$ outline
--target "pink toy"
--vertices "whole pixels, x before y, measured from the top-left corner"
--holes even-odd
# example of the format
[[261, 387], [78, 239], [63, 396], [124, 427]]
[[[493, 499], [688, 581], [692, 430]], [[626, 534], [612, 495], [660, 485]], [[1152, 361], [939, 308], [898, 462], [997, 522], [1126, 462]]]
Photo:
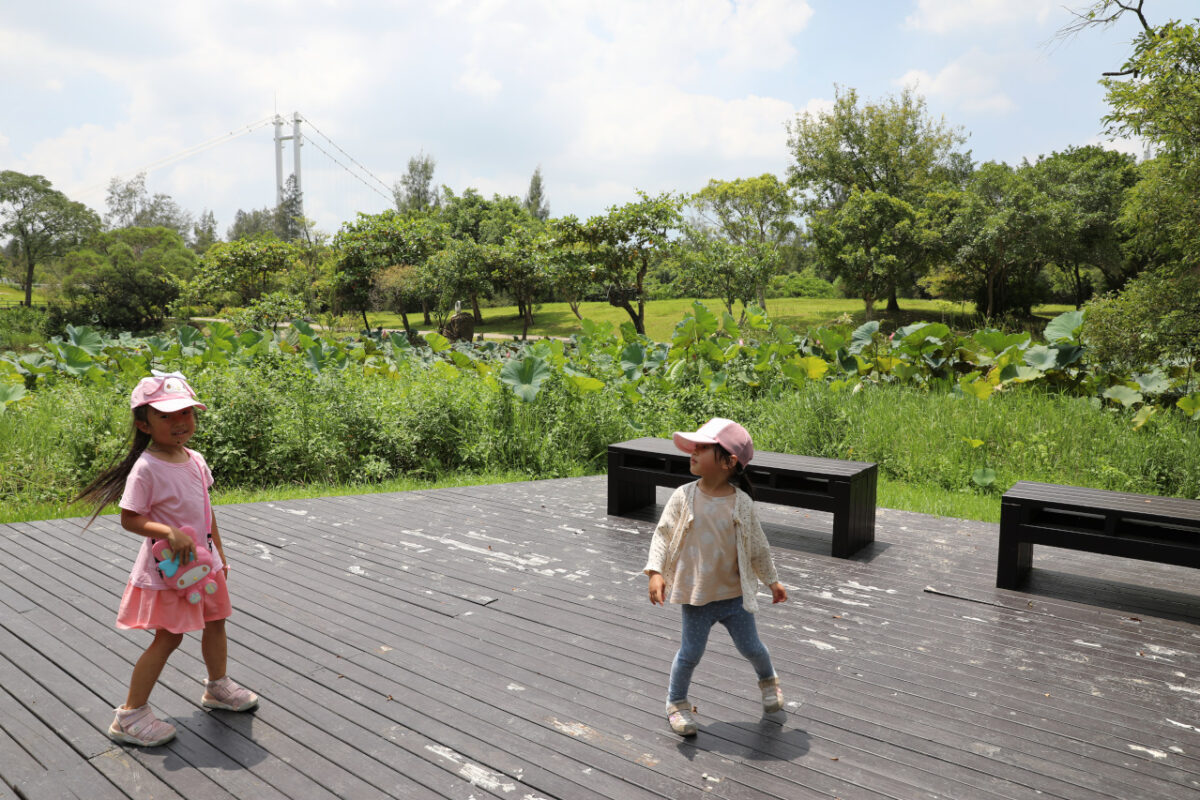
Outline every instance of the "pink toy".
[[[207, 546], [197, 544], [194, 550], [194, 557], [185, 564], [181, 565], [170, 549], [167, 539], [155, 539], [151, 552], [158, 563], [158, 568], [169, 587], [177, 590], [192, 604], [200, 603], [203, 598], [202, 593], [212, 595], [217, 589], [217, 584], [211, 574], [215, 562]], [[179, 529], [195, 540], [195, 530], [189, 526], [184, 526]]]

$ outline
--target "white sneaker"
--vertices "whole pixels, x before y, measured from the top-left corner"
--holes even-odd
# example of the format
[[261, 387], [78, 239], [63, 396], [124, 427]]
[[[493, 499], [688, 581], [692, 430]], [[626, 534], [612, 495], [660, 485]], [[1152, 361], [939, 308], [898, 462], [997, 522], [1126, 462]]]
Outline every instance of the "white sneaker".
[[778, 676], [773, 676], [766, 679], [760, 680], [758, 684], [762, 694], [762, 704], [764, 713], [774, 713], [780, 711], [783, 706], [783, 697], [781, 688], [779, 682]]
[[667, 718], [671, 728], [674, 732], [682, 736], [694, 736], [697, 732], [697, 725], [692, 713], [692, 706], [690, 701], [686, 700], [666, 706]]
[[176, 736], [176, 728], [170, 724], [156, 718], [148, 704], [135, 709], [116, 708], [115, 717], [108, 730], [108, 737], [116, 742], [148, 747], [160, 746]]

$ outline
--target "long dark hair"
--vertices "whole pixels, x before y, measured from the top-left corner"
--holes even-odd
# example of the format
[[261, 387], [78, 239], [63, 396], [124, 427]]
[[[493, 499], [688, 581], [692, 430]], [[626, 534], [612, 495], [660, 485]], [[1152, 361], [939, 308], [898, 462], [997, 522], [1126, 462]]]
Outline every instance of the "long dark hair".
[[71, 502], [86, 500], [95, 506], [88, 520], [89, 526], [104, 507], [119, 500], [123, 493], [126, 480], [134, 465], [151, 441], [151, 435], [139, 429], [136, 423], [140, 421], [144, 423], [148, 420], [148, 406], [143, 405], [133, 409], [130, 440], [130, 450], [120, 462], [114, 461], [85, 487]]
[[[730, 481], [734, 483], [736, 488], [740, 488], [749, 495], [752, 500], [755, 499], [754, 487], [745, 471], [745, 466], [741, 461], [737, 461]], [[715, 443], [711, 446], [715, 448], [716, 454], [722, 463], [728, 464], [733, 457], [731, 453], [727, 450], [719, 443]]]

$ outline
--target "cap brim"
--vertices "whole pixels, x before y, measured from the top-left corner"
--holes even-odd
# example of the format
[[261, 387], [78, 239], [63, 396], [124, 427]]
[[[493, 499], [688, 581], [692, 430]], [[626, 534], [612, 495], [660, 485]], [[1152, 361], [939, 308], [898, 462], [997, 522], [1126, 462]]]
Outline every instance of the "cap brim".
[[717, 444], [716, 440], [710, 437], [700, 435], [696, 433], [675, 432], [673, 435], [673, 440], [676, 447], [686, 453], [692, 453], [698, 444]]
[[202, 410], [206, 410], [206, 406], [198, 400], [187, 398], [177, 398], [152, 402], [147, 404], [156, 409], [165, 413], [169, 413], [180, 410], [187, 407], [196, 407]]

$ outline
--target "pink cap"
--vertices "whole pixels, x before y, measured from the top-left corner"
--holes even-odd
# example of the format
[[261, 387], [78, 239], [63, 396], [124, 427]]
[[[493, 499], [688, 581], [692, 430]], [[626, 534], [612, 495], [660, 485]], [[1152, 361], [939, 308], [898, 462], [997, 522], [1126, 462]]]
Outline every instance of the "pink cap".
[[754, 451], [751, 437], [743, 426], [730, 420], [721, 418], [712, 418], [694, 433], [676, 432], [673, 436], [674, 443], [681, 450], [688, 453], [693, 452], [697, 444], [719, 444], [731, 454], [737, 457], [739, 463], [746, 465], [753, 459]]
[[206, 411], [206, 406], [197, 399], [195, 393], [182, 375], [178, 373], [156, 375], [141, 379], [132, 392], [130, 400], [131, 410], [148, 404], [157, 410], [168, 413], [193, 406]]

